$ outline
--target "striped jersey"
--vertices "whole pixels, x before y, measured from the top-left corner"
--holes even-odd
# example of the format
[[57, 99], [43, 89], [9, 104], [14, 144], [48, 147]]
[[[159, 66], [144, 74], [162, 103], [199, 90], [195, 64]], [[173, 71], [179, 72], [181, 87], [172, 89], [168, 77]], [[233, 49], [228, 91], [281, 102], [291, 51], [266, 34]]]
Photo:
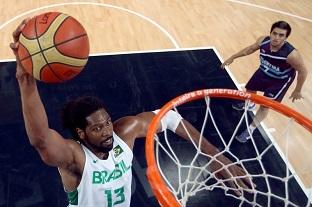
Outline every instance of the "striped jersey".
[[283, 45], [278, 51], [274, 52], [273, 53], [270, 49], [270, 37], [268, 36], [263, 39], [260, 45], [260, 69], [267, 75], [274, 78], [281, 79], [290, 78], [288, 77], [292, 76], [295, 71], [292, 67], [286, 60], [288, 55], [295, 49], [290, 43], [286, 42]]
[[101, 160], [86, 147], [81, 145], [85, 154], [86, 159], [82, 176], [80, 183], [76, 190], [67, 194], [69, 202], [69, 207], [130, 207], [131, 191], [132, 172], [131, 170], [133, 155], [132, 151], [126, 143], [114, 133], [113, 134], [114, 141], [113, 148], [109, 153], [107, 160]]

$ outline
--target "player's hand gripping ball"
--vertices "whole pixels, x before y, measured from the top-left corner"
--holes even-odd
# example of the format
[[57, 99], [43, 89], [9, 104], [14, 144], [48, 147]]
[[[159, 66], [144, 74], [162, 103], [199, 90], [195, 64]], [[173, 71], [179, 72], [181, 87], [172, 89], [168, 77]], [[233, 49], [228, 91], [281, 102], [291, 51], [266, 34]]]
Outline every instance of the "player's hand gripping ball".
[[73, 78], [81, 72], [87, 62], [89, 54], [89, 42], [87, 34], [82, 25], [74, 18], [65, 14], [57, 12], [49, 12], [37, 16], [33, 18], [25, 25], [19, 38], [19, 42], [18, 55], [22, 65], [29, 74], [33, 75], [36, 79], [44, 82], [53, 83], [63, 82]]

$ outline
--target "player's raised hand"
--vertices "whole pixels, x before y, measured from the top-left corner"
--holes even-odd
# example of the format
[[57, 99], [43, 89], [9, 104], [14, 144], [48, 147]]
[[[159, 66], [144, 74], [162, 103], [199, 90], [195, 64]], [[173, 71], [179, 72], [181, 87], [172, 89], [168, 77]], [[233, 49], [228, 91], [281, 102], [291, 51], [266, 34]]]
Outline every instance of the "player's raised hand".
[[27, 18], [23, 20], [13, 32], [12, 34], [13, 40], [12, 44], [11, 42], [10, 45], [10, 46], [13, 52], [17, 59], [18, 59], [18, 55], [17, 53], [19, 42], [19, 37], [23, 29], [27, 23], [30, 19], [31, 18]]
[[16, 77], [18, 78], [22, 77], [22, 76], [27, 74], [25, 70], [22, 65], [21, 66], [20, 60], [18, 56], [19, 38], [20, 35], [23, 29], [27, 23], [30, 19], [31, 18], [26, 18], [28, 19], [24, 19], [19, 25], [12, 33], [13, 41], [14, 42], [10, 43], [10, 47], [12, 50], [16, 58], [16, 65], [17, 63], [16, 70]]

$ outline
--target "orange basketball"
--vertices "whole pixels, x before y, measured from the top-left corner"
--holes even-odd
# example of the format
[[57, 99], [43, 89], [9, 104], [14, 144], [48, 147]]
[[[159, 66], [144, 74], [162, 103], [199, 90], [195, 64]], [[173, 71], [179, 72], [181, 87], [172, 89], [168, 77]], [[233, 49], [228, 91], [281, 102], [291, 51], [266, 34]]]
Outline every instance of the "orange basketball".
[[62, 82], [71, 79], [80, 73], [87, 62], [89, 53], [89, 42], [87, 34], [82, 25], [74, 18], [65, 14], [57, 12], [49, 12], [40, 15], [33, 18], [25, 25], [19, 38], [19, 42], [18, 55], [22, 64], [26, 71], [37, 79], [46, 82], [53, 83]]

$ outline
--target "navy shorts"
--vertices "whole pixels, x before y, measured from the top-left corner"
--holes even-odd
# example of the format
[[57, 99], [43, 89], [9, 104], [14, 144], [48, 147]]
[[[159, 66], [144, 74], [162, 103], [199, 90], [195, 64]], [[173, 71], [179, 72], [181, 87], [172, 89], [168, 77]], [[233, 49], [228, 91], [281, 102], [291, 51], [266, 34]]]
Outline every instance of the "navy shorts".
[[253, 75], [246, 85], [245, 87], [247, 90], [256, 91], [260, 91], [264, 92], [264, 96], [265, 96], [276, 101], [277, 101], [281, 102], [288, 89], [294, 80], [296, 75], [295, 71], [291, 74], [289, 78], [281, 79], [279, 79], [273, 78], [267, 75], [260, 69], [258, 69]]

